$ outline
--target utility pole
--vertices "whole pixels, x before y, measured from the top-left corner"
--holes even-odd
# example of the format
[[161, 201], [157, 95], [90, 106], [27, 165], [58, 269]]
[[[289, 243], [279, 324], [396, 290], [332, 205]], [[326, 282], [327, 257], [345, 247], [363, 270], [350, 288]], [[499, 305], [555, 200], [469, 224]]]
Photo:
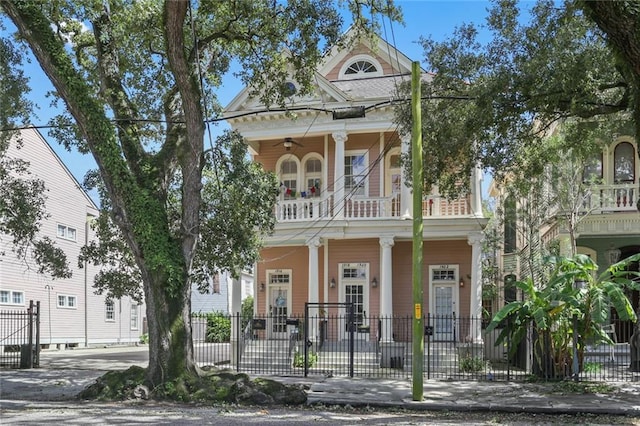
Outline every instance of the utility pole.
[[423, 230], [422, 207], [423, 181], [422, 146], [421, 115], [421, 73], [419, 61], [413, 61], [412, 66], [412, 117], [413, 121], [412, 134], [412, 169], [413, 191], [413, 272], [412, 276], [414, 309], [412, 349], [413, 401], [419, 401], [423, 400], [423, 365], [424, 349], [423, 302], [422, 274], [423, 258]]

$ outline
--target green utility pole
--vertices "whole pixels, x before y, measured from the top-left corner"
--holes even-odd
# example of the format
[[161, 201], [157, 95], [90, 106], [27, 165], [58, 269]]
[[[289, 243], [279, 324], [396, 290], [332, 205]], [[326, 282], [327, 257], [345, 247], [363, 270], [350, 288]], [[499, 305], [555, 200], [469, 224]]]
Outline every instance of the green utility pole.
[[423, 400], [423, 363], [424, 349], [423, 302], [422, 274], [423, 258], [423, 226], [422, 211], [423, 177], [422, 149], [421, 112], [421, 76], [420, 63], [416, 61], [412, 63], [412, 117], [413, 121], [412, 136], [413, 206], [413, 300], [414, 305], [412, 359], [413, 385], [413, 401], [419, 401]]

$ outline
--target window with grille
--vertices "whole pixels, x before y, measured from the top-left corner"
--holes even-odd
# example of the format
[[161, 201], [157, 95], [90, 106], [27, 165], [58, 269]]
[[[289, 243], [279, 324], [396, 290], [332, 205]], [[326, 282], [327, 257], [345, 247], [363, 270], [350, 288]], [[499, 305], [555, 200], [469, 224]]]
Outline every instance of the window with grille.
[[24, 292], [20, 291], [10, 290], [0, 290], [0, 304], [9, 305], [24, 305]]
[[115, 321], [115, 307], [114, 302], [109, 300], [105, 302], [105, 320], [108, 321]]
[[70, 295], [65, 295], [59, 294], [57, 297], [57, 306], [60, 308], [69, 308], [73, 309], [77, 308], [77, 300], [76, 296]]
[[350, 153], [345, 156], [345, 193], [348, 195], [366, 195], [367, 173], [367, 158], [366, 153]]

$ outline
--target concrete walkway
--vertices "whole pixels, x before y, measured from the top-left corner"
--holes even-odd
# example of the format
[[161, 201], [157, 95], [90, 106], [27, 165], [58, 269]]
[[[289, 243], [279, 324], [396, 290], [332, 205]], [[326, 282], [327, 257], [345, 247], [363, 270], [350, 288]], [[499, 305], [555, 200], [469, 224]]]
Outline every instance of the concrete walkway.
[[[570, 384], [492, 382], [486, 381], [466, 382], [425, 380], [423, 384], [423, 401], [414, 401], [412, 396], [413, 388], [411, 380], [370, 379], [339, 377], [324, 378], [282, 377], [274, 376], [273, 379], [290, 384], [299, 384], [307, 388], [308, 404], [391, 407], [415, 410], [492, 411], [570, 414], [583, 413], [628, 415], [640, 418], [640, 380], [626, 383], [601, 383], [614, 389], [605, 393], [589, 393], [561, 392], [569, 388]], [[72, 399], [77, 393], [107, 371], [127, 368], [132, 365], [147, 365], [143, 354], [135, 354], [149, 349], [145, 347], [133, 349], [133, 355], [121, 356], [118, 348], [43, 353], [41, 357], [41, 368], [29, 370], [0, 370], [0, 406], [10, 406], [12, 401], [63, 401]]]

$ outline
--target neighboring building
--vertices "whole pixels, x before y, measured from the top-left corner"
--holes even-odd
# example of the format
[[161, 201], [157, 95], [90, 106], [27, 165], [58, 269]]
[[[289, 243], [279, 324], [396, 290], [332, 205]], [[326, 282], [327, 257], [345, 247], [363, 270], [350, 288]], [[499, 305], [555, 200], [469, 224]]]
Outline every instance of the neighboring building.
[[[226, 314], [231, 314], [231, 309], [232, 285], [234, 285], [234, 281], [228, 272], [223, 272], [211, 277], [208, 288], [208, 292], [202, 293], [198, 290], [197, 285], [192, 285], [191, 298], [191, 311], [194, 313], [201, 313], [220, 312]], [[254, 294], [254, 288], [253, 271], [250, 269], [246, 269], [241, 272], [241, 276], [237, 282], [240, 287], [241, 301]]]
[[[246, 138], [254, 161], [276, 173], [281, 183], [281, 190], [274, 213], [277, 218], [275, 233], [267, 239], [256, 269], [256, 312], [268, 316], [266, 334], [269, 339], [286, 337], [286, 317], [304, 314], [305, 303], [333, 303], [316, 309], [319, 314], [344, 315], [337, 303], [354, 303], [358, 328], [368, 334], [362, 338], [372, 340], [378, 336], [384, 343], [407, 338], [406, 331], [398, 330], [399, 321], [380, 330], [372, 318], [411, 317], [414, 313], [463, 317], [481, 316], [481, 237], [486, 220], [482, 216], [479, 169], [470, 176], [471, 193], [459, 199], [447, 200], [434, 191], [423, 198], [423, 303], [419, 310], [414, 305], [412, 295], [412, 194], [407, 185], [399, 157], [409, 149], [410, 137], [401, 137], [394, 122], [393, 101], [398, 101], [397, 86], [410, 80], [411, 60], [378, 37], [374, 46], [366, 39], [345, 50], [332, 49], [316, 71], [316, 95], [302, 98], [295, 94], [296, 82], [291, 80], [290, 106], [295, 109], [293, 116], [277, 111], [268, 111], [244, 89], [225, 109], [228, 122]], [[481, 341], [480, 325], [443, 323], [435, 325], [435, 338]], [[346, 337], [344, 323], [329, 326], [337, 340]], [[422, 80], [431, 78], [425, 73]]]
[[[46, 189], [46, 210], [49, 216], [42, 221], [39, 235], [49, 237], [66, 253], [69, 266], [74, 274], [70, 279], [53, 279], [48, 276], [39, 274], [31, 259], [26, 262], [15, 257], [7, 236], [0, 238], [0, 264], [0, 311], [27, 310], [31, 300], [40, 302], [40, 342], [45, 347], [67, 347], [137, 342], [145, 331], [145, 307], [127, 298], [107, 302], [104, 296], [96, 295], [92, 286], [94, 277], [100, 268], [87, 263], [84, 268], [78, 268], [78, 256], [83, 245], [95, 237], [89, 223], [99, 214], [96, 206], [38, 131], [33, 128], [21, 131], [22, 147], [18, 149], [13, 139], [6, 155], [28, 161], [31, 174], [44, 182]], [[0, 341], [0, 347], [6, 344]]]
[[[640, 215], [638, 205], [640, 166], [638, 162], [638, 146], [631, 136], [619, 136], [606, 146], [601, 153], [584, 169], [583, 176], [585, 183], [596, 181], [602, 182], [587, 186], [587, 191], [580, 213], [582, 217], [578, 225], [576, 242], [577, 252], [591, 257], [598, 265], [601, 272], [612, 263], [640, 252]], [[520, 202], [507, 194], [506, 188], [493, 185], [489, 194], [497, 199], [503, 213], [500, 219], [503, 223], [503, 238], [499, 267], [502, 277], [501, 287], [505, 290], [500, 298], [507, 301], [522, 297], [508, 284], [529, 273], [524, 258], [531, 242], [522, 238], [523, 220], [518, 214]], [[557, 245], [562, 255], [569, 255], [569, 235], [557, 207], [553, 207], [541, 212], [543, 220], [534, 234], [536, 243], [545, 248]], [[617, 323], [616, 335], [619, 342], [627, 342], [632, 330], [631, 324]], [[640, 291], [629, 291], [628, 295], [637, 313], [640, 306]], [[631, 270], [638, 271], [638, 262], [630, 266]], [[612, 320], [617, 314], [612, 311]]]

